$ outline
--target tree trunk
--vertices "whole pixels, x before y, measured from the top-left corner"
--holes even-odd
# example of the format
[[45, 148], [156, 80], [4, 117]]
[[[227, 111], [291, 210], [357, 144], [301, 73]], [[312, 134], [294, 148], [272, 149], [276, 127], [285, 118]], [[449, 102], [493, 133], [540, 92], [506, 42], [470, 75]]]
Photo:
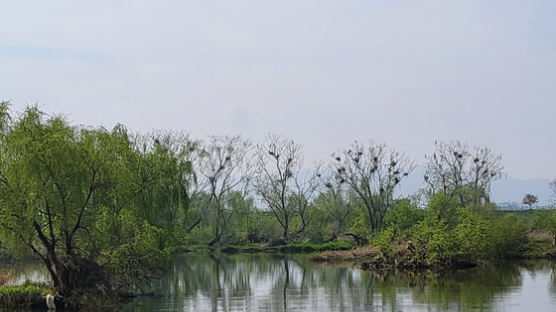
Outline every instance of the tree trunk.
[[63, 296], [69, 296], [72, 290], [71, 283], [69, 277], [70, 275], [66, 266], [62, 262], [56, 254], [54, 248], [47, 248], [47, 256], [43, 260], [52, 279], [54, 284], [54, 288]]

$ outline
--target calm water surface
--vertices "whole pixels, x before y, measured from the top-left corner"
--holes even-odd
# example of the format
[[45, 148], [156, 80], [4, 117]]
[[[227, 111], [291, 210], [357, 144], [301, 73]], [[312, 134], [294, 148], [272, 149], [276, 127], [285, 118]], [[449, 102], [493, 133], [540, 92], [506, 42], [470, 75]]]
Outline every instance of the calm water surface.
[[[556, 311], [556, 262], [540, 261], [505, 262], [473, 269], [440, 274], [420, 273], [382, 276], [347, 266], [335, 266], [310, 263], [307, 255], [240, 254], [236, 255], [214, 254], [187, 254], [177, 258], [170, 271], [164, 278], [152, 282], [151, 289], [157, 296], [137, 299], [121, 309], [126, 312], [171, 311], [313, 311], [463, 311]], [[48, 282], [46, 270], [38, 263], [21, 263], [15, 266], [16, 274], [10, 283], [19, 284], [26, 280]], [[0, 271], [8, 268], [0, 266]]]
[[349, 267], [315, 264], [310, 262], [307, 255], [285, 256], [262, 254], [241, 254], [235, 255], [213, 254], [188, 254], [177, 259], [167, 277], [153, 283], [153, 290], [161, 296], [138, 299], [124, 307], [124, 311], [329, 311], [556, 311], [556, 262], [545, 261], [507, 262], [469, 270], [438, 274], [402, 274], [383, 276]]

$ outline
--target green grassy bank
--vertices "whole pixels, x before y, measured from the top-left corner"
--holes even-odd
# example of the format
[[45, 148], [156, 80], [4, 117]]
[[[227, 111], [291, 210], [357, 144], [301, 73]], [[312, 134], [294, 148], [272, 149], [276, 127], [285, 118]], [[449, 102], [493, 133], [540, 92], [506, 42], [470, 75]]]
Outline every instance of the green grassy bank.
[[46, 286], [36, 285], [26, 283], [26, 284], [18, 286], [9, 286], [0, 288], [0, 310], [3, 311], [25, 310], [46, 308], [45, 299], [46, 294], [50, 291]]

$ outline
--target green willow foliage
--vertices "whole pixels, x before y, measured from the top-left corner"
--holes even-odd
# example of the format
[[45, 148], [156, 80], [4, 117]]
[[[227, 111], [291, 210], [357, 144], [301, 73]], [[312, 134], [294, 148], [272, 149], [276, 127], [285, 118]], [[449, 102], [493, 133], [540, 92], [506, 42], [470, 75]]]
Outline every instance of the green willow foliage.
[[180, 244], [181, 230], [188, 207], [187, 189], [191, 168], [184, 155], [188, 150], [176, 149], [167, 137], [131, 137], [123, 126], [117, 126], [111, 131], [101, 128], [92, 129], [72, 126], [62, 117], [49, 117], [34, 107], [27, 108], [21, 115], [11, 116], [8, 103], [0, 103], [0, 229], [4, 245], [15, 252], [23, 246], [43, 261], [53, 279], [55, 288], [63, 294], [70, 295], [77, 289], [95, 286], [110, 287], [104, 276], [104, 271], [119, 272], [126, 276], [138, 278], [143, 270], [163, 264], [173, 248]]

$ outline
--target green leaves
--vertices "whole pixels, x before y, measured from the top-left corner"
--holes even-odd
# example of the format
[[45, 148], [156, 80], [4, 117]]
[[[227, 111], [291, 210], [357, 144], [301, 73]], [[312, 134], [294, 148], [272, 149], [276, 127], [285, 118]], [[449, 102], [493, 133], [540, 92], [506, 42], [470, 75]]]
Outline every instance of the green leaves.
[[438, 194], [432, 198], [427, 207], [423, 210], [413, 207], [407, 201], [400, 201], [395, 209], [388, 212], [385, 218], [387, 228], [374, 236], [373, 243], [380, 247], [381, 252], [388, 256], [400, 257], [394, 253], [407, 247], [408, 253], [404, 254], [404, 264], [410, 263], [416, 266], [442, 266], [459, 261], [468, 262], [483, 258], [508, 257], [522, 255], [526, 247], [527, 241], [527, 228], [523, 221], [514, 215], [486, 214], [482, 213], [484, 208], [475, 213], [476, 207], [460, 207], [457, 199]]
[[136, 257], [144, 257], [142, 263], [148, 268], [158, 262], [163, 264], [168, 252], [178, 243], [177, 234], [188, 207], [188, 190], [191, 167], [185, 151], [191, 150], [188, 141], [178, 141], [179, 135], [170, 134], [145, 138], [131, 137], [123, 126], [119, 125], [111, 131], [101, 128], [87, 128], [72, 126], [61, 116], [46, 116], [36, 107], [29, 107], [19, 116], [12, 118], [7, 103], [0, 103], [0, 232], [3, 241], [16, 242], [7, 245], [21, 250], [21, 242], [31, 251], [43, 259], [52, 276], [56, 286], [71, 289], [64, 278], [71, 275], [64, 271], [63, 259], [96, 258], [101, 255], [107, 258], [120, 255], [125, 251], [133, 252]]
[[389, 210], [385, 215], [384, 219], [385, 225], [394, 228], [398, 236], [405, 237], [409, 234], [410, 229], [416, 224], [424, 219], [425, 213], [423, 209], [417, 207], [408, 200], [404, 199], [398, 201], [393, 209]]
[[479, 215], [473, 213], [470, 208], [461, 208], [457, 211], [459, 224], [458, 222], [453, 232], [458, 244], [458, 248], [457, 253], [460, 255], [465, 257], [478, 258], [482, 257], [488, 254], [489, 250], [488, 238], [489, 230], [489, 225], [487, 221], [482, 219]]

